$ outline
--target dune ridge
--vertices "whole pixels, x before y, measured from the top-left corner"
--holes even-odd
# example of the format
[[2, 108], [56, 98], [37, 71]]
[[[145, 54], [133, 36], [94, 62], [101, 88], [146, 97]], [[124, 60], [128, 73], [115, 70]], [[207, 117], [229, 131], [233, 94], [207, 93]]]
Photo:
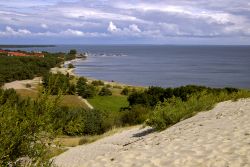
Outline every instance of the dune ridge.
[[193, 117], [180, 122], [161, 132], [152, 132], [151, 128], [147, 127], [143, 129], [139, 127], [133, 128], [103, 139], [93, 143], [72, 148], [54, 159], [54, 163], [61, 167], [94, 167], [103, 166], [108, 167], [112, 166], [117, 167], [133, 166], [154, 167], [162, 166], [175, 167], [183, 166], [184, 167], [214, 167], [250, 167], [250, 99], [241, 99], [235, 102], [228, 101], [217, 104], [214, 109], [206, 112], [202, 112]]

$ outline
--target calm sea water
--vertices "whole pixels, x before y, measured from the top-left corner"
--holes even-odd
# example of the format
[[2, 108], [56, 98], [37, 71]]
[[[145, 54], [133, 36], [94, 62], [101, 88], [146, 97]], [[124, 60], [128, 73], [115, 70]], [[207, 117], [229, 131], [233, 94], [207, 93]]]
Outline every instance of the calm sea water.
[[68, 51], [72, 48], [76, 49], [80, 52], [89, 52], [89, 57], [84, 61], [80, 61], [75, 63], [76, 68], [75, 72], [79, 75], [112, 81], [111, 80], [134, 85], [151, 86], [149, 85], [168, 87], [175, 87], [190, 84], [202, 85], [214, 87], [229, 87], [250, 88], [250, 46], [186, 46], [146, 45], [124, 45], [104, 46], [63, 45], [50, 48], [25, 48], [22, 50], [44, 50], [53, 52], [60, 51], [64, 52]]

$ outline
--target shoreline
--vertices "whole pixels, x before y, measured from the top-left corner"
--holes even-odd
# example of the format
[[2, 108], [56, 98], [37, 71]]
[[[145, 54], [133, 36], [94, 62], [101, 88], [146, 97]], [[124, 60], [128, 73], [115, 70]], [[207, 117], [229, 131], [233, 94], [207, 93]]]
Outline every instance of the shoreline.
[[149, 86], [137, 86], [123, 83], [115, 81], [109, 81], [101, 79], [99, 79], [91, 77], [82, 76], [78, 75], [75, 72], [75, 70], [76, 66], [75, 68], [71, 68], [71, 69], [67, 67], [68, 64], [88, 59], [86, 58], [77, 58], [72, 60], [66, 61], [62, 64], [61, 64], [60, 68], [56, 67], [52, 68], [51, 71], [52, 73], [56, 73], [60, 72], [65, 75], [68, 73], [69, 73], [69, 75], [79, 78], [79, 77], [83, 77], [87, 79], [89, 84], [90, 83], [93, 81], [99, 80], [104, 82], [105, 85], [110, 85], [114, 87], [117, 86], [119, 86], [123, 88], [126, 87], [131, 87], [142, 88], [146, 88]]

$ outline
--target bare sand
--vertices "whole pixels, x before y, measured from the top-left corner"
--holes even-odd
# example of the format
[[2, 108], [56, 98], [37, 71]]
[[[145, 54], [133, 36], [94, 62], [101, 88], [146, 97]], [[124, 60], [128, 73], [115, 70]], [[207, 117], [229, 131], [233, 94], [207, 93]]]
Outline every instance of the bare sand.
[[[19, 80], [4, 84], [3, 88], [6, 89], [12, 89], [10, 88], [16, 89], [20, 89], [33, 90], [37, 89], [37, 87], [40, 83], [41, 85], [42, 80], [41, 77], [35, 77], [34, 79], [30, 80]], [[27, 84], [29, 84], [32, 86], [30, 87], [26, 87]]]
[[68, 69], [70, 68], [62, 67], [58, 68], [60, 67], [53, 67], [55, 68], [51, 68], [50, 72], [54, 74], [60, 73], [66, 75], [68, 73], [70, 75], [75, 76], [74, 69], [75, 68]]
[[60, 167], [120, 167], [124, 166], [145, 167], [156, 167], [160, 166], [167, 167], [250, 167], [250, 99], [242, 99], [236, 102], [228, 101], [220, 103], [213, 109], [206, 112], [202, 112], [191, 118], [185, 120], [161, 132], [151, 132], [151, 128], [148, 127], [144, 129], [136, 128], [119, 133], [90, 144], [74, 147], [65, 152], [54, 159], [54, 163]]

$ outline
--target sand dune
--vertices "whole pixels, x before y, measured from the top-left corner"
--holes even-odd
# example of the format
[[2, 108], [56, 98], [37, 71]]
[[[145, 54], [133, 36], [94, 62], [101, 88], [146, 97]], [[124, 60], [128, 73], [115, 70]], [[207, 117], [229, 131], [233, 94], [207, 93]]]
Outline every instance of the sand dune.
[[[41, 77], [35, 77], [34, 79], [30, 80], [19, 80], [8, 83], [4, 83], [6, 84], [2, 87], [5, 89], [12, 89], [10, 88], [17, 89], [24, 89], [31, 90], [36, 89], [38, 85], [42, 82], [41, 79], [42, 81]], [[27, 89], [26, 85], [29, 84], [32, 86], [28, 88]]]
[[185, 120], [161, 132], [151, 132], [150, 128], [141, 129], [137, 128], [125, 131], [103, 139], [91, 144], [75, 147], [55, 158], [54, 163], [61, 167], [95, 167], [102, 166], [111, 167], [133, 166], [156, 167], [156, 166], [173, 167], [250, 167], [250, 99], [243, 99], [236, 102], [227, 101], [219, 104], [211, 111], [200, 113], [193, 117]]

